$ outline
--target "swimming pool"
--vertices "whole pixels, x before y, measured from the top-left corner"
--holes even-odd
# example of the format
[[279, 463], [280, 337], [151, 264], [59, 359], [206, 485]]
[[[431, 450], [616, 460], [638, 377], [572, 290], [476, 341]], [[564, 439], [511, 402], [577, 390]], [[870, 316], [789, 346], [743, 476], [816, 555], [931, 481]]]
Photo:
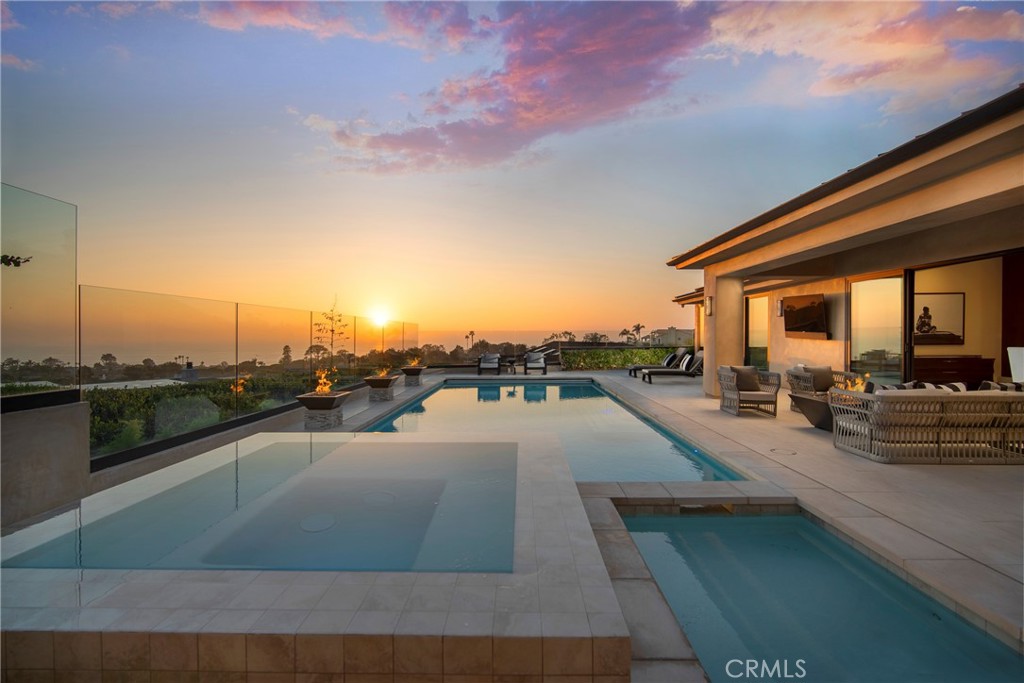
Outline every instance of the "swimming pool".
[[875, 683], [934, 682], [1018, 682], [1024, 674], [1022, 657], [803, 517], [643, 517], [625, 518], [626, 526], [690, 640], [710, 679], [715, 682], [756, 678], [761, 680], [868, 681]]
[[3, 567], [157, 569], [247, 569], [365, 571], [452, 571], [511, 572], [513, 562], [517, 459], [516, 444], [489, 443], [425, 445], [413, 448], [403, 444], [363, 443], [346, 434], [262, 434], [248, 438], [82, 500], [80, 508], [26, 531], [26, 537], [5, 538]]
[[742, 477], [693, 446], [667, 433], [630, 412], [592, 381], [571, 381], [448, 380], [395, 415], [389, 416], [369, 426], [366, 431], [393, 432], [496, 432], [515, 433], [551, 432], [558, 435], [574, 478], [578, 481], [673, 481], [738, 480]]

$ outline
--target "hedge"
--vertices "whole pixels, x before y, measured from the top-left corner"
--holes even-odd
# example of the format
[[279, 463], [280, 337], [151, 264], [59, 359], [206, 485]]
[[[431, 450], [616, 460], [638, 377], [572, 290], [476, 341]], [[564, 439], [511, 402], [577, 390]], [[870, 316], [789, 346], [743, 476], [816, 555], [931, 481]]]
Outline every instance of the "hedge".
[[675, 350], [674, 348], [638, 347], [639, 348], [562, 350], [561, 355], [561, 366], [563, 370], [598, 370], [623, 369], [633, 365], [655, 365], [661, 363], [667, 354]]

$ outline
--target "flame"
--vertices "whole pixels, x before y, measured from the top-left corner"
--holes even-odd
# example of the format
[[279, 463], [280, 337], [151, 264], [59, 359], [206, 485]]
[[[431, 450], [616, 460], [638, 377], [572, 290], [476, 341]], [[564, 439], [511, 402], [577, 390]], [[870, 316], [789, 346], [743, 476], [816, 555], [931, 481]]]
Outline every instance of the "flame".
[[390, 368], [384, 367], [386, 368], [382, 368], [376, 372], [376, 376], [381, 377], [387, 377], [389, 373]]
[[246, 380], [245, 378], [238, 378], [230, 387], [231, 391], [236, 394], [242, 394], [244, 391], [244, 387]]
[[870, 373], [866, 373], [863, 377], [859, 376], [854, 380], [846, 380], [844, 389], [851, 391], [858, 391], [863, 392], [865, 389], [866, 380], [871, 377]]
[[331, 387], [332, 383], [330, 379], [327, 378], [328, 373], [328, 369], [319, 369], [315, 371], [318, 381], [317, 385], [314, 391], [317, 394], [327, 394], [331, 392]]
[[417, 357], [416, 358], [412, 358], [408, 363], [409, 367], [415, 367], [420, 365], [421, 359]]

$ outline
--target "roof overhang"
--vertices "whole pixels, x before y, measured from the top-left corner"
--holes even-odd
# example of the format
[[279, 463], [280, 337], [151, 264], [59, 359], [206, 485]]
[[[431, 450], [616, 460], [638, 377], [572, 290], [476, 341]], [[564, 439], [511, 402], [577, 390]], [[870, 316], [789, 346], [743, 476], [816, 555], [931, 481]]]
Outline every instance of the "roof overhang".
[[729, 274], [746, 278], [793, 280], [828, 276], [834, 272], [832, 259], [842, 252], [905, 237], [939, 226], [1024, 205], [1024, 183], [1021, 172], [1024, 153], [1024, 85], [1014, 90], [718, 236], [666, 262], [677, 269], [702, 269], [729, 261]]

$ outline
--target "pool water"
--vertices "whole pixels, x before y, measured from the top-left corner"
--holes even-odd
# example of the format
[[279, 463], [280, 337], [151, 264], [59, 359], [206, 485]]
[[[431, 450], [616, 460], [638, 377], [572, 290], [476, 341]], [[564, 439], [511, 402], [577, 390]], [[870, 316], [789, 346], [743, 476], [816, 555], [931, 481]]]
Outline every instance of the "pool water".
[[272, 569], [279, 570], [512, 572], [514, 542], [517, 455], [515, 444], [432, 444], [411, 448], [406, 444], [364, 443], [342, 436], [260, 434], [82, 500], [81, 508], [24, 532], [37, 538], [5, 538], [3, 567], [158, 569]]
[[449, 381], [400, 412], [369, 426], [366, 431], [393, 432], [481, 432], [526, 433], [549, 432], [558, 435], [573, 476], [578, 481], [674, 481], [737, 480], [741, 477], [694, 447], [661, 431], [631, 413], [592, 382], [561, 382]]
[[878, 683], [941, 682], [959, 683], [1018, 682], [1024, 679], [1024, 658], [814, 524], [801, 517], [634, 517], [624, 522], [712, 681], [765, 680], [849, 681]]

